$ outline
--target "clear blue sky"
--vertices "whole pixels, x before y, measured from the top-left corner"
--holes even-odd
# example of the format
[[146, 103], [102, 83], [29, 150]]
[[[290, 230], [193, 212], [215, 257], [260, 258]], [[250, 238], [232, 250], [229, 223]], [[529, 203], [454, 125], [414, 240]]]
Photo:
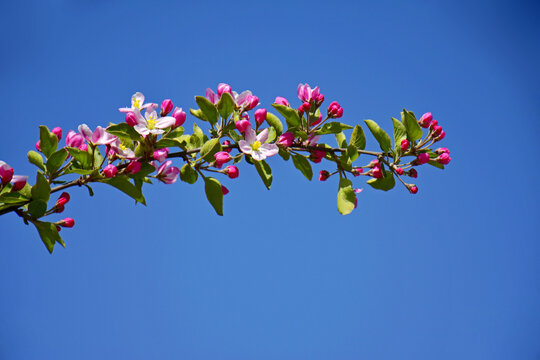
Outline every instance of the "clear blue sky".
[[61, 231], [68, 245], [50, 256], [34, 231], [12, 214], [0, 217], [0, 359], [537, 359], [540, 355], [540, 243], [538, 217], [538, 180], [540, 72], [538, 6], [531, 1], [450, 1], [444, 2], [394, 1], [305, 2], [289, 1], [256, 2], [92, 1], [3, 2], [0, 14], [2, 129], [0, 156], [21, 175], [35, 170], [26, 161], [26, 152], [35, 146], [39, 124], [74, 129], [81, 122], [93, 127], [123, 120], [116, 108], [127, 105], [135, 90], [157, 102], [168, 97], [183, 108], [195, 107], [194, 96], [225, 81], [238, 90], [251, 89], [267, 107], [277, 95], [294, 99], [299, 81], [321, 86], [327, 100], [338, 100], [345, 110], [344, 121], [353, 124], [371, 117], [390, 131], [391, 120], [404, 106], [420, 114], [430, 110], [445, 128], [453, 161], [446, 171], [421, 167], [416, 197], [399, 187], [387, 194], [366, 187], [353, 214], [342, 218], [335, 209], [336, 182], [309, 182], [289, 163], [273, 158], [274, 185], [268, 193], [252, 168], [242, 166], [239, 179], [224, 181], [231, 191], [225, 200], [225, 217], [218, 217], [205, 200], [202, 184], [157, 185], [146, 188], [148, 207], [134, 206], [130, 198], [99, 185], [91, 199], [85, 189], [73, 189], [65, 214], [76, 219], [76, 228]]

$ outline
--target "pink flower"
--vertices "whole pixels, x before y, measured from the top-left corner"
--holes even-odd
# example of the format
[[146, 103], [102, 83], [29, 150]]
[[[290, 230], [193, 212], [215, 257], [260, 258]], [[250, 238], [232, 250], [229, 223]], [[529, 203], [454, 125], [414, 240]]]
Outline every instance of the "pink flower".
[[356, 177], [363, 173], [363, 168], [355, 168], [351, 170], [352, 174]]
[[136, 157], [135, 152], [123, 144], [121, 143], [120, 139], [116, 138], [110, 145], [111, 149], [110, 151], [117, 155], [118, 157], [126, 159], [135, 159]]
[[433, 118], [431, 113], [429, 112], [424, 114], [423, 114], [419, 121], [418, 121], [421, 127], [426, 128], [427, 128], [430, 126], [430, 122], [431, 124]]
[[216, 94], [214, 93], [212, 89], [208, 88], [207, 87], [206, 94], [206, 98], [215, 105], [216, 104], [218, 103], [220, 97]]
[[247, 120], [238, 120], [235, 125], [237, 129], [240, 133], [243, 133], [247, 130], [245, 129], [251, 128], [251, 123]]
[[440, 135], [442, 131], [442, 127], [438, 125], [436, 125], [432, 127], [433, 134], [431, 135], [434, 137], [436, 137]]
[[146, 109], [144, 119], [140, 113], [135, 112], [138, 122], [133, 128], [140, 134], [144, 136], [151, 134], [155, 134], [156, 135], [161, 134], [165, 131], [163, 129], [174, 126], [176, 122], [176, 118], [171, 116], [159, 117], [158, 119], [157, 112], [151, 107]]
[[70, 218], [66, 218], [62, 220], [58, 222], [57, 221], [57, 225], [64, 227], [71, 228], [74, 226], [74, 219]]
[[176, 120], [174, 126], [174, 127], [178, 127], [184, 124], [184, 123], [186, 119], [186, 113], [180, 108], [176, 107], [172, 115]]
[[428, 153], [422, 153], [417, 156], [416, 163], [419, 165], [425, 164], [429, 162], [430, 158]]
[[70, 130], [66, 136], [65, 143], [66, 141], [66, 146], [76, 148], [81, 148], [81, 147], [85, 142], [85, 140], [82, 135], [72, 130]]
[[404, 171], [402, 168], [396, 168], [395, 171], [398, 175], [403, 175]]
[[448, 148], [444, 147], [443, 148], [439, 148], [435, 150], [435, 153], [439, 155], [445, 153], [450, 154], [450, 152]]
[[228, 188], [223, 185], [221, 185], [221, 187], [223, 195], [227, 195], [229, 192]]
[[304, 112], [309, 112], [311, 107], [311, 104], [309, 102], [305, 102], [302, 104], [302, 108]]
[[323, 118], [322, 114], [319, 114], [319, 115], [318, 119], [314, 121], [312, 119], [311, 126], [315, 126], [321, 122]]
[[278, 145], [283, 147], [286, 148], [292, 146], [295, 137], [292, 133], [288, 132], [284, 132], [279, 138], [277, 142]]
[[129, 107], [119, 108], [119, 111], [124, 113], [131, 112], [136, 112], [136, 111], [140, 112], [140, 111], [149, 107], [154, 107], [152, 106], [156, 105], [151, 103], [145, 104], [144, 103], [145, 98], [143, 94], [139, 92], [138, 92], [133, 95], [132, 94], [131, 103], [131, 107]]
[[[355, 194], [358, 194], [362, 192], [363, 190], [364, 189], [360, 189], [356, 188], [353, 190]], [[356, 196], [355, 197], [355, 203], [354, 207], [356, 210], [357, 206], [358, 200]]]
[[176, 167], [172, 166], [170, 166], [172, 163], [171, 159], [163, 163], [158, 169], [158, 173], [156, 176], [158, 179], [167, 184], [171, 184], [176, 182], [178, 178], [180, 170]]
[[233, 179], [238, 177], [239, 175], [239, 171], [237, 167], [235, 166], [227, 166], [225, 169], [225, 173], [227, 174], [229, 178]]
[[4, 185], [8, 183], [12, 180], [14, 172], [13, 168], [12, 168], [6, 163], [0, 160], [0, 179], [2, 184]]
[[115, 176], [117, 172], [117, 168], [115, 165], [111, 164], [110, 164], [106, 166], [103, 171], [104, 175], [108, 178], [111, 178]]
[[85, 140], [94, 144], [95, 145], [108, 145], [115, 141], [117, 137], [110, 134], [105, 131], [106, 130], [99, 125], [93, 133], [90, 129], [86, 124], [81, 124], [78, 128], [80, 134]]
[[27, 182], [28, 176], [16, 175], [14, 175], [11, 181], [13, 185], [11, 191], [17, 191], [21, 190], [25, 186]]
[[327, 170], [321, 170], [319, 176], [319, 181], [325, 181], [329, 178], [330, 174]]
[[70, 198], [70, 197], [69, 193], [65, 192], [63, 192], [60, 196], [56, 202], [55, 206], [63, 206], [69, 202]]
[[283, 97], [276, 97], [274, 103], [286, 106], [290, 106], [290, 105], [287, 99]]
[[60, 141], [62, 137], [62, 128], [58, 127], [54, 127], [56, 128], [53, 128], [51, 132], [56, 135], [56, 136], [58, 139], [58, 141]]
[[317, 86], [312, 90], [308, 84], [301, 84], [301, 82], [298, 86], [297, 90], [297, 94], [300, 100], [304, 102], [311, 102], [314, 94], [316, 98], [319, 98], [320, 90], [321, 89]]
[[435, 140], [435, 141], [439, 141], [443, 139], [445, 136], [445, 131], [443, 130], [442, 129], [439, 135]]
[[35, 145], [36, 150], [40, 151], [41, 153], [40, 142], [41, 141], [37, 141]]
[[245, 107], [243, 108], [247, 107], [245, 106], [248, 101], [249, 97], [253, 96], [252, 92], [248, 90], [247, 90], [239, 94], [233, 90], [232, 94], [233, 98], [237, 107]]
[[238, 144], [240, 149], [243, 153], [247, 155], [251, 155], [253, 159], [258, 161], [263, 160], [266, 158], [277, 154], [279, 149], [276, 144], [269, 144], [265, 143], [268, 137], [268, 127], [262, 131], [257, 136], [254, 130], [250, 126], [246, 131], [244, 136], [246, 140], [240, 140]]
[[142, 165], [139, 161], [131, 161], [128, 165], [126, 169], [126, 173], [130, 174], [134, 174], [138, 173], [141, 169]]
[[312, 150], [311, 152], [310, 159], [315, 163], [320, 163], [325, 156], [326, 155], [326, 151], [320, 150]]
[[217, 168], [221, 168], [223, 164], [224, 164], [231, 160], [231, 158], [228, 152], [224, 151], [221, 151], [214, 154], [215, 162], [215, 164]]
[[258, 125], [260, 125], [266, 120], [267, 116], [267, 110], [262, 108], [255, 111], [255, 120]]
[[370, 172], [371, 176], [375, 178], [382, 178], [383, 176], [383, 174], [381, 168], [379, 166], [375, 166]]
[[451, 160], [451, 158], [448, 153], [443, 153], [436, 159], [440, 164], [447, 165]]
[[342, 117], [343, 113], [343, 110], [341, 106], [335, 101], [331, 103], [328, 108], [327, 113], [330, 118], [338, 118]]
[[166, 159], [167, 159], [169, 153], [169, 149], [167, 148], [161, 148], [163, 149], [158, 149], [153, 152], [153, 158], [158, 161], [161, 162], [162, 162]]
[[168, 99], [166, 99], [162, 102], [161, 106], [161, 110], [160, 112], [161, 116], [164, 116], [171, 112], [171, 111], [173, 108], [173, 104], [172, 100]]
[[408, 176], [409, 176], [413, 178], [417, 178], [418, 174], [416, 170], [416, 169], [413, 168], [408, 171]]
[[[225, 140], [223, 143], [224, 146], [228, 146], [232, 143], [228, 140]], [[224, 151], [227, 151], [225, 152], [230, 153], [232, 150], [232, 148], [225, 148]]]
[[243, 104], [246, 111], [247, 110], [251, 110], [257, 106], [259, 102], [259, 100], [257, 96], [251, 95], [250, 96], [249, 95]]
[[403, 139], [401, 142], [400, 146], [402, 151], [405, 152], [409, 147], [410, 143], [407, 139]]
[[380, 165], [379, 161], [376, 159], [375, 159], [371, 161], [368, 165], [369, 168], [372, 168]]
[[220, 99], [224, 92], [225, 93], [230, 93], [232, 96], [232, 90], [231, 86], [225, 83], [219, 83], [217, 89], [217, 93]]

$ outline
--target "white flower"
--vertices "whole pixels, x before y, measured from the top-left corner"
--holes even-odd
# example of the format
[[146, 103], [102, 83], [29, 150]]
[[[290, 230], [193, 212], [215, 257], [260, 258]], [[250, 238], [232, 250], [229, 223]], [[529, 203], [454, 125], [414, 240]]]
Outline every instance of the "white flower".
[[163, 133], [165, 128], [171, 127], [175, 124], [176, 120], [175, 118], [170, 116], [162, 117], [158, 118], [157, 113], [153, 107], [146, 108], [145, 117], [143, 118], [139, 111], [134, 111], [138, 122], [133, 128], [141, 135], [145, 136], [151, 133], [157, 135]]
[[140, 111], [149, 107], [157, 107], [157, 104], [150, 103], [144, 104], [144, 102], [145, 98], [143, 94], [139, 92], [136, 92], [133, 96], [132, 94], [131, 102], [131, 106], [130, 108], [126, 107], [122, 108], [119, 108], [119, 111], [124, 113], [131, 112]]
[[254, 160], [260, 161], [266, 158], [277, 154], [279, 150], [277, 145], [273, 144], [266, 144], [265, 142], [268, 137], [268, 129], [264, 129], [258, 136], [252, 128], [247, 128], [245, 134], [245, 140], [240, 140], [238, 144], [240, 149], [244, 154], [251, 155]]

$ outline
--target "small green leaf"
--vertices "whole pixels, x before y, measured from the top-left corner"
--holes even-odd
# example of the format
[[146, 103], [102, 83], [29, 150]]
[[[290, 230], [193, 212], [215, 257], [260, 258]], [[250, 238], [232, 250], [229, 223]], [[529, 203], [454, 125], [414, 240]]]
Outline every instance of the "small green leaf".
[[91, 155], [86, 151], [81, 150], [77, 148], [67, 147], [68, 152], [70, 153], [75, 160], [79, 162], [83, 169], [91, 169]]
[[47, 158], [54, 152], [56, 151], [58, 143], [58, 139], [55, 134], [49, 131], [47, 127], [43, 125], [39, 126], [40, 130], [40, 147], [41, 151], [45, 156]]
[[381, 128], [379, 126], [375, 121], [369, 120], [364, 120], [366, 124], [375, 138], [378, 142], [380, 146], [381, 149], [385, 152], [386, 152], [390, 151], [391, 147], [391, 141], [389, 135]]
[[215, 210], [218, 215], [223, 216], [223, 195], [222, 188], [220, 183], [217, 179], [210, 177], [204, 177], [205, 185], [205, 192], [208, 200]]
[[194, 116], [200, 119], [201, 120], [205, 121], [209, 121], [205, 114], [204, 114], [202, 110], [198, 109], [190, 109], [190, 113]]
[[43, 217], [47, 209], [47, 202], [43, 200], [39, 199], [35, 199], [30, 202], [28, 206], [28, 210], [31, 216], [35, 218], [38, 218]]
[[402, 121], [406, 129], [407, 135], [410, 140], [415, 141], [422, 138], [423, 132], [413, 112], [410, 112], [403, 108], [403, 112], [401, 113]]
[[315, 132], [318, 135], [332, 134], [336, 134], [342, 132], [343, 130], [352, 129], [353, 127], [349, 125], [337, 122], [328, 122], [330, 123], [325, 123], [320, 129]]
[[171, 132], [164, 136], [164, 138], [171, 139], [176, 139], [183, 135], [184, 131], [184, 128], [180, 126], [171, 131]]
[[5, 193], [1, 195], [0, 196], [0, 203], [9, 204], [16, 204], [23, 203], [29, 200], [29, 198], [19, 193], [15, 192], [16, 193]]
[[196, 148], [201, 147], [204, 142], [204, 134], [201, 129], [200, 129], [196, 123], [194, 123], [193, 126], [193, 135], [191, 135], [190, 140], [189, 140], [193, 147]]
[[220, 101], [217, 103], [217, 107], [219, 114], [223, 117], [221, 118], [227, 119], [233, 111], [235, 106], [235, 103], [230, 93], [226, 92], [221, 95]]
[[51, 190], [50, 185], [42, 173], [38, 172], [36, 178], [36, 183], [32, 187], [31, 191], [32, 199], [40, 199], [46, 202], [49, 200]]
[[62, 148], [62, 149], [59, 150], [53, 153], [48, 159], [46, 165], [48, 174], [51, 175], [53, 174], [60, 168], [67, 158], [69, 152]]
[[190, 184], [194, 184], [197, 180], [198, 179], [198, 175], [197, 171], [192, 168], [189, 164], [184, 164], [180, 170], [180, 179], [185, 182]]
[[364, 132], [361, 126], [360, 125], [356, 125], [352, 133], [350, 141], [350, 144], [357, 148], [357, 149], [364, 150], [366, 145], [366, 140]]
[[184, 145], [183, 144], [180, 140], [176, 139], [162, 138], [156, 144], [156, 148], [159, 149], [170, 147], [181, 147]]
[[356, 195], [352, 187], [352, 183], [349, 179], [341, 178], [339, 184], [339, 188], [337, 196], [337, 206], [338, 210], [342, 215], [346, 215], [350, 213], [354, 210], [355, 206]]
[[429, 164], [435, 167], [440, 169], [444, 169], [444, 165], [439, 163], [439, 162], [433, 160], [429, 160], [428, 164]]
[[273, 127], [276, 131], [277, 135], [281, 135], [283, 132], [283, 125], [282, 123], [277, 116], [276, 117], [273, 113], [267, 112], [267, 118], [266, 120], [269, 125]]
[[307, 158], [301, 155], [295, 154], [296, 155], [292, 155], [293, 163], [296, 168], [302, 172], [307, 179], [311, 181], [313, 176], [313, 173], [311, 165], [307, 159]]
[[200, 153], [200, 157], [202, 158], [209, 163], [215, 160], [213, 155], [222, 150], [222, 148], [221, 144], [218, 139], [214, 138], [216, 139], [211, 139], [204, 144], [201, 148]]
[[350, 159], [351, 162], [354, 162], [358, 157], [359, 156], [357, 147], [352, 144], [347, 147], [347, 151], [345, 153], [348, 159]]
[[49, 252], [52, 254], [55, 243], [58, 242], [64, 246], [65, 245], [59, 234], [55, 224], [49, 222], [33, 221], [33, 225], [34, 224], [38, 232], [41, 239]]
[[268, 190], [270, 190], [273, 178], [272, 172], [270, 166], [263, 160], [259, 161], [254, 161], [255, 168], [256, 168], [258, 173]]
[[274, 103], [274, 104], [271, 105], [286, 119], [287, 124], [289, 128], [294, 127], [296, 127], [300, 125], [300, 118], [298, 113], [296, 110], [284, 105]]
[[134, 128], [130, 126], [126, 123], [120, 123], [118, 124], [113, 124], [107, 127], [106, 130], [107, 133], [120, 137], [122, 137], [137, 141], [141, 140], [141, 136]]
[[345, 134], [342, 132], [335, 134], [336, 141], [339, 148], [347, 148], [347, 140]]
[[146, 205], [145, 199], [140, 189], [136, 187], [133, 183], [130, 182], [128, 177], [124, 175], [119, 175], [121, 176], [116, 176], [112, 178], [105, 179], [99, 180], [102, 182], [110, 185], [118, 189], [142, 204]]
[[390, 171], [383, 170], [383, 177], [378, 179], [374, 178], [371, 179], [367, 181], [367, 185], [368, 184], [374, 188], [380, 190], [387, 191], [392, 189], [395, 185], [395, 179], [393, 173]]
[[288, 161], [290, 159], [290, 155], [287, 151], [280, 147], [279, 150], [278, 154], [282, 157], [283, 160]]
[[201, 110], [206, 118], [210, 123], [215, 124], [218, 122], [219, 117], [218, 110], [217, 110], [215, 105], [207, 99], [204, 97], [200, 96], [196, 96], [195, 99]]
[[93, 166], [94, 169], [100, 169], [103, 162], [103, 157], [98, 147], [96, 146], [93, 151], [93, 157], [94, 161]]
[[42, 157], [38, 152], [30, 150], [27, 155], [29, 162], [44, 171], [45, 170], [43, 158]]
[[269, 127], [268, 128], [268, 136], [266, 141], [264, 142], [267, 143], [271, 143], [276, 139], [277, 135], [276, 130], [271, 126]]
[[401, 141], [407, 138], [407, 132], [405, 127], [402, 122], [392, 117], [392, 119], [394, 127], [394, 144], [395, 142], [394, 148], [397, 153], [401, 153]]

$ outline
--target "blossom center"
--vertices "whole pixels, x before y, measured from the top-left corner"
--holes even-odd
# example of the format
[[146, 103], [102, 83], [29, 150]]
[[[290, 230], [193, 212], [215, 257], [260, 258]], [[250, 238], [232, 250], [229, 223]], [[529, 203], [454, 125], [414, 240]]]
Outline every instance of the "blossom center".
[[149, 119], [147, 119], [147, 128], [151, 130], [155, 128], [156, 122], [157, 122], [155, 117], [149, 117]]
[[119, 147], [122, 151], [124, 151], [128, 148], [123, 144], [120, 144]]
[[140, 103], [139, 99], [134, 99], [133, 102], [133, 107], [137, 109], [141, 108], [140, 107]]
[[255, 151], [257, 151], [261, 146], [262, 145], [260, 141], [256, 140], [258, 141], [255, 141], [252, 145], [252, 149]]

